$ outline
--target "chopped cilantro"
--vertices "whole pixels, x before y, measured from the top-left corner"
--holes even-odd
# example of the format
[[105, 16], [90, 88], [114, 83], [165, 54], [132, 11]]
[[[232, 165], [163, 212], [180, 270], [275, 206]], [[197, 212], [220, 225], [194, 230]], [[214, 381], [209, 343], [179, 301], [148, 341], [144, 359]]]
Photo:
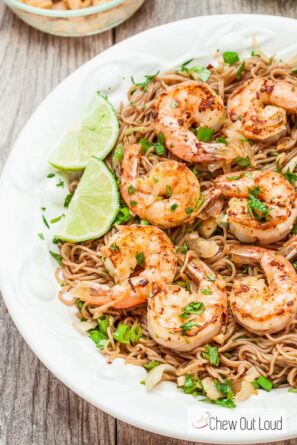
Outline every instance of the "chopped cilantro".
[[289, 182], [294, 185], [297, 180], [297, 174], [293, 172], [292, 172], [289, 170], [287, 170], [283, 175], [288, 181]]
[[45, 238], [43, 234], [42, 233], [38, 233], [38, 237], [42, 240], [45, 240]]
[[182, 331], [181, 333], [183, 337], [184, 336], [185, 336], [187, 332], [191, 329], [193, 328], [191, 327], [199, 326], [191, 320], [185, 323], [180, 326]]
[[122, 207], [120, 207], [118, 213], [114, 222], [114, 224], [122, 224], [126, 222], [128, 222], [132, 215], [131, 214], [128, 208], [129, 207], [124, 206]]
[[215, 346], [206, 345], [205, 347], [205, 351], [202, 353], [202, 357], [206, 359], [213, 365], [217, 367], [219, 366], [220, 360], [218, 350], [219, 349]]
[[52, 257], [57, 261], [60, 266], [62, 265], [63, 259], [61, 255], [55, 252], [51, 251], [49, 251]]
[[196, 204], [195, 209], [197, 210], [202, 206], [205, 201], [205, 198], [203, 194], [200, 194], [199, 198]]
[[130, 205], [131, 207], [135, 207], [138, 203], [137, 201], [130, 201]]
[[59, 182], [56, 184], [56, 187], [64, 187], [64, 181], [60, 178]]
[[66, 209], [69, 205], [72, 199], [74, 193], [70, 192], [72, 193], [67, 194], [67, 196], [65, 198], [64, 202], [64, 206]]
[[120, 323], [117, 328], [115, 332], [113, 334], [113, 338], [119, 342], [125, 344], [132, 344], [137, 342], [141, 336], [142, 334], [142, 330], [140, 326], [141, 325], [136, 324], [131, 327], [129, 325]]
[[200, 302], [197, 302], [193, 301], [183, 308], [183, 310], [180, 316], [181, 318], [185, 319], [190, 318], [191, 314], [195, 314], [199, 315], [203, 313], [205, 309], [204, 303]]
[[135, 193], [136, 192], [136, 188], [132, 185], [129, 185], [128, 189], [128, 193], [131, 195]]
[[188, 73], [188, 74], [197, 73], [200, 80], [204, 82], [207, 82], [211, 74], [210, 69], [209, 71], [206, 67], [200, 66], [195, 66], [191, 67], [187, 66], [194, 60], [192, 59], [190, 59], [182, 64], [180, 71]]
[[167, 197], [170, 198], [172, 195], [172, 190], [170, 185], [166, 185], [166, 192], [165, 192]]
[[215, 404], [219, 406], [225, 407], [228, 408], [233, 408], [237, 407], [234, 401], [234, 394], [231, 381], [227, 380], [226, 380], [222, 383], [217, 380], [215, 380], [215, 385], [216, 387], [224, 396], [218, 399], [219, 400], [214, 400], [207, 398], [203, 400], [203, 401]]
[[255, 218], [259, 220], [260, 221], [264, 219], [268, 215], [269, 211], [269, 209], [266, 204], [258, 199], [259, 193], [260, 195], [260, 190], [259, 186], [257, 186], [252, 189], [248, 188], [249, 198], [247, 202], [247, 209], [250, 216]]
[[141, 88], [143, 91], [147, 92], [148, 90], [148, 86], [152, 81], [152, 80], [158, 76], [159, 72], [159, 70], [155, 73], [157, 74], [149, 75], [145, 75], [145, 80], [142, 82], [138, 82], [138, 83], [134, 81], [133, 77], [131, 75], [131, 80], [134, 85]]
[[156, 360], [152, 361], [144, 365], [144, 368], [148, 370], [154, 369], [156, 367], [160, 365], [160, 362], [158, 361], [154, 361]]
[[239, 57], [238, 53], [233, 51], [225, 51], [223, 54], [223, 58], [224, 62], [230, 65], [232, 65], [239, 61], [240, 60]]
[[244, 168], [250, 167], [251, 166], [251, 162], [249, 157], [236, 157], [235, 160], [236, 164], [241, 167]]
[[184, 242], [180, 249], [182, 254], [186, 254], [189, 249], [189, 248], [186, 242]]
[[108, 336], [107, 332], [109, 325], [109, 315], [105, 315], [97, 319], [98, 327], [96, 329], [89, 331], [89, 337], [95, 342], [96, 346], [98, 349], [103, 350], [108, 340]]
[[145, 263], [145, 258], [143, 252], [137, 252], [136, 255], [136, 259], [137, 265], [142, 266], [140, 267], [144, 267]]
[[197, 132], [197, 138], [201, 141], [205, 142], [209, 142], [210, 141], [213, 134], [214, 134], [214, 130], [210, 128], [206, 127], [200, 127]]
[[270, 392], [273, 386], [273, 382], [272, 382], [265, 377], [261, 375], [256, 381], [260, 387], [264, 389], [265, 391]]
[[124, 154], [124, 150], [122, 145], [120, 145], [116, 147], [113, 154], [113, 161], [116, 165], [117, 164], [123, 159]]
[[193, 376], [194, 375], [187, 374], [185, 377], [185, 381], [183, 386], [182, 388], [184, 392], [184, 393], [194, 395], [192, 396], [196, 396], [202, 393], [203, 389], [202, 387], [201, 380], [200, 379]]
[[245, 62], [242, 62], [240, 66], [239, 67], [236, 72], [236, 76], [237, 80], [240, 80], [244, 71], [245, 71]]
[[218, 143], [222, 143], [226, 145], [228, 144], [228, 139], [224, 137], [218, 137], [217, 139], [216, 137], [216, 142]]
[[166, 150], [165, 149], [164, 142], [165, 144], [165, 137], [163, 133], [159, 133], [157, 137], [157, 142], [153, 144], [156, 152], [159, 156], [165, 155], [164, 154]]
[[57, 223], [58, 222], [64, 217], [65, 217], [65, 214], [61, 214], [61, 215], [50, 220], [50, 223], [53, 224]]
[[142, 138], [141, 138], [139, 142], [141, 147], [141, 153], [144, 154], [148, 151], [149, 148], [153, 146], [153, 142], [152, 144], [148, 139]]
[[45, 225], [48, 229], [50, 228], [49, 224], [47, 220], [43, 214], [42, 217], [42, 218]]
[[175, 203], [171, 205], [170, 208], [170, 209], [172, 212], [175, 211], [178, 206], [178, 205], [179, 204]]
[[55, 173], [49, 173], [47, 176], [47, 178], [53, 178], [55, 175]]
[[212, 291], [209, 289], [201, 289], [200, 292], [204, 295], [212, 295]]

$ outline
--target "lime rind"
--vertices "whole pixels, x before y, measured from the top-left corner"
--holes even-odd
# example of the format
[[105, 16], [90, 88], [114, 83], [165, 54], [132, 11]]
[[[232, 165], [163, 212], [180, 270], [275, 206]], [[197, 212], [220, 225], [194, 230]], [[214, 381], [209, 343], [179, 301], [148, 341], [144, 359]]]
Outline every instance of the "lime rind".
[[51, 155], [49, 161], [50, 165], [57, 169], [69, 171], [81, 170], [85, 168], [92, 157], [95, 156], [100, 159], [104, 159], [114, 146], [118, 137], [119, 131], [119, 125], [117, 115], [112, 105], [105, 96], [97, 93], [89, 105], [77, 128], [73, 128], [65, 134], [55, 151]]
[[105, 164], [101, 161], [93, 158], [89, 163], [82, 177], [70, 203], [67, 213], [60, 226], [55, 236], [63, 241], [72, 242], [81, 242], [98, 238], [105, 234], [111, 226], [117, 214], [119, 207], [119, 194], [116, 182], [112, 174]]

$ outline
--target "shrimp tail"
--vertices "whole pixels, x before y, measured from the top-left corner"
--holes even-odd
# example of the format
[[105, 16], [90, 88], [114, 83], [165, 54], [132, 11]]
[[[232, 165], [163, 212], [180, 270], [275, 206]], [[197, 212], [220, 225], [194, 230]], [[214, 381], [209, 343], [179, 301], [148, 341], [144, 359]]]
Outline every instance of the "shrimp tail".
[[89, 304], [99, 306], [109, 303], [113, 300], [112, 295], [113, 297], [112, 291], [110, 287], [106, 285], [90, 282], [79, 282], [71, 291], [72, 296], [77, 298]]

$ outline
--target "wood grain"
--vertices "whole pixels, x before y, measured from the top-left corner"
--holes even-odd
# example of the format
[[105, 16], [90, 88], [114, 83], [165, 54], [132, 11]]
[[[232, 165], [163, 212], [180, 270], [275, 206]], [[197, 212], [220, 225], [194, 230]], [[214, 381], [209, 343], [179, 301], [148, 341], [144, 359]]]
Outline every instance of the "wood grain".
[[[0, 64], [1, 68], [0, 85], [1, 106], [0, 111], [0, 167], [1, 169], [9, 151], [20, 130], [36, 107], [52, 89], [57, 84], [80, 65], [114, 43], [153, 26], [184, 18], [200, 15], [228, 13], [261, 13], [297, 17], [297, 1], [290, 0], [146, 0], [144, 6], [129, 20], [114, 30], [97, 36], [78, 39], [59, 38], [43, 34], [30, 28], [13, 15], [1, 2], [0, 7]], [[114, 419], [95, 408], [77, 396], [54, 377], [39, 361], [20, 336], [0, 298], [0, 445], [104, 445], [189, 445], [191, 443], [162, 437], [130, 426]], [[297, 445], [297, 439], [278, 443], [284, 445]]]

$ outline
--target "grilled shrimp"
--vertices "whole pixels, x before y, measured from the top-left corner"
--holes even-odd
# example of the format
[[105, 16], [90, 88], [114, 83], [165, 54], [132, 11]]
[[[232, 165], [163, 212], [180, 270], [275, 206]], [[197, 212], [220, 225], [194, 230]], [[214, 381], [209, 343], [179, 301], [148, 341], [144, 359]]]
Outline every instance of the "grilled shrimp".
[[262, 244], [268, 244], [284, 239], [292, 229], [295, 220], [297, 216], [297, 203], [296, 194], [293, 186], [280, 174], [268, 171], [250, 171], [248, 172], [238, 172], [221, 176], [215, 180], [215, 186], [219, 188], [223, 197], [227, 198], [231, 198], [228, 204], [228, 208], [226, 213], [230, 230], [241, 242], [254, 242], [258, 241]]
[[164, 133], [166, 146], [173, 154], [182, 159], [189, 162], [193, 162], [208, 163], [216, 161], [221, 161], [225, 163], [230, 163], [237, 155], [234, 149], [221, 143], [199, 141], [195, 135], [190, 129], [191, 126], [195, 126], [206, 127], [216, 131], [220, 129], [226, 119], [226, 113], [222, 100], [207, 84], [198, 82], [185, 82], [170, 87], [158, 98], [156, 106], [156, 131]]
[[188, 270], [193, 278], [199, 282], [199, 288], [196, 293], [191, 293], [185, 289], [177, 285], [155, 284], [153, 288], [152, 296], [148, 301], [148, 327], [151, 337], [158, 343], [172, 349], [182, 351], [190, 351], [208, 342], [220, 332], [226, 322], [227, 316], [227, 298], [223, 283], [207, 265], [200, 260], [193, 260], [188, 266]]
[[229, 117], [233, 122], [240, 120], [241, 122], [242, 131], [246, 138], [258, 141], [273, 141], [285, 134], [287, 130], [286, 123], [286, 112], [291, 113], [297, 113], [297, 88], [286, 80], [276, 79], [263, 79], [257, 78], [249, 80], [232, 93], [229, 98], [227, 106]]
[[177, 261], [174, 247], [171, 241], [163, 231], [153, 226], [144, 226], [133, 225], [129, 226], [118, 226], [118, 232], [111, 237], [108, 244], [101, 249], [104, 265], [108, 272], [114, 279], [117, 284], [112, 287], [106, 285], [89, 282], [80, 282], [72, 291], [75, 296], [92, 305], [100, 306], [114, 302], [111, 306], [119, 309], [132, 307], [146, 301], [151, 290], [152, 283], [156, 282], [161, 283], [171, 283], [174, 279]]
[[183, 164], [172, 160], [161, 162], [156, 165], [145, 176], [139, 176], [138, 172], [141, 155], [140, 146], [137, 144], [128, 146], [125, 152], [122, 165], [121, 182], [121, 193], [124, 200], [133, 213], [155, 225], [164, 228], [174, 227], [193, 220], [199, 211], [203, 199], [200, 194], [200, 186], [197, 178], [192, 171]]
[[274, 333], [284, 329], [295, 315], [297, 311], [297, 275], [291, 263], [284, 257], [275, 252], [260, 247], [235, 245], [230, 248], [230, 253], [233, 261], [242, 264], [252, 264], [259, 263], [267, 280], [268, 284], [262, 279], [250, 276], [235, 281], [232, 290], [230, 297], [230, 302], [232, 311], [239, 324], [251, 331], [257, 333]]

